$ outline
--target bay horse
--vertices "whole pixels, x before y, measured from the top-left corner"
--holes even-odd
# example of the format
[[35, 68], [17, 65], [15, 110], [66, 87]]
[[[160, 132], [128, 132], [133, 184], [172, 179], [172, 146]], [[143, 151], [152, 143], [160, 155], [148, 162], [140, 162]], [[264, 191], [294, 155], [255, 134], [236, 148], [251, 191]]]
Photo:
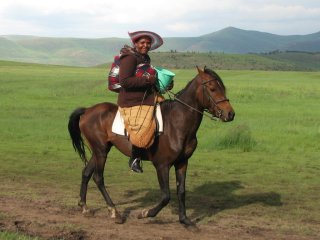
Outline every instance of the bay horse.
[[[179, 207], [179, 222], [188, 226], [193, 224], [186, 215], [185, 198], [185, 189], [186, 173], [189, 159], [197, 147], [197, 139], [196, 134], [204, 115], [209, 113], [213, 117], [219, 119], [223, 122], [228, 122], [234, 119], [235, 113], [226, 95], [226, 89], [221, 79], [217, 73], [208, 68], [201, 69], [197, 67], [198, 71], [197, 75], [189, 82], [185, 88], [175, 95], [174, 100], [166, 100], [160, 104], [163, 118], [164, 129], [163, 133], [155, 137], [155, 143], [148, 149], [146, 149], [143, 159], [151, 161], [156, 169], [158, 181], [160, 186], [161, 195], [160, 202], [155, 206], [148, 210], [144, 210], [139, 214], [138, 218], [154, 217], [170, 202], [169, 175], [169, 170], [173, 165], [175, 168], [177, 192]], [[116, 223], [123, 223], [122, 217], [109, 195], [105, 187], [103, 173], [108, 154], [112, 146], [115, 146], [120, 152], [129, 157], [131, 154], [131, 144], [126, 137], [121, 136], [114, 134], [111, 130], [113, 121], [117, 112], [118, 106], [112, 103], [105, 102], [97, 104], [88, 108], [77, 108], [70, 116], [68, 127], [72, 142], [74, 148], [85, 162], [85, 166], [82, 172], [82, 180], [80, 190], [80, 199], [79, 204], [84, 214], [91, 212], [86, 204], [86, 198], [88, 183], [93, 174], [93, 179], [105, 200], [112, 217]], [[92, 153], [91, 159], [87, 161], [85, 150], [85, 141]]]

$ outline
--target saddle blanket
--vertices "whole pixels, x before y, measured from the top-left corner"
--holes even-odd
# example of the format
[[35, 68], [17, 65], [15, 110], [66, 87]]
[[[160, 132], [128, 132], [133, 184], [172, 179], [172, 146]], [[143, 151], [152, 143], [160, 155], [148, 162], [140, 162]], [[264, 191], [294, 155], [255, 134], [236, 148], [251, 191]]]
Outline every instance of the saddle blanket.
[[[126, 136], [128, 135], [126, 130], [125, 127], [123, 118], [122, 118], [120, 113], [118, 109], [115, 118], [112, 125], [112, 132], [118, 135]], [[157, 127], [156, 130], [157, 134], [161, 134], [163, 131], [163, 122], [162, 115], [161, 111], [160, 104], [156, 104], [156, 115], [155, 113]]]

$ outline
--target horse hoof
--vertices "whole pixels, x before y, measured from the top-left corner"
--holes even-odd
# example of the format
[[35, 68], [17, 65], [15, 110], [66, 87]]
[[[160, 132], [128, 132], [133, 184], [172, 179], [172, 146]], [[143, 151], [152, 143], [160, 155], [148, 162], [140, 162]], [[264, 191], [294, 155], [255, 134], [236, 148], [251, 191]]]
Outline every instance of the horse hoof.
[[118, 224], [123, 224], [124, 222], [124, 218], [123, 220], [122, 215], [121, 217], [119, 213], [119, 217], [118, 215], [115, 219], [115, 223]]
[[181, 219], [179, 220], [181, 224], [183, 224], [187, 227], [191, 226], [195, 226], [195, 222], [194, 224], [190, 219], [186, 217], [186, 218]]
[[94, 212], [87, 208], [84, 208], [82, 212], [83, 215], [87, 217], [90, 217], [94, 215]]
[[124, 223], [124, 219], [118, 211], [116, 211], [115, 213], [114, 220], [115, 218], [115, 223], [118, 224], [123, 224]]
[[114, 208], [108, 208], [109, 213], [110, 212], [112, 220], [113, 219], [114, 219], [115, 223], [120, 224], [124, 223], [124, 219], [118, 211]]
[[138, 219], [147, 218], [148, 216], [148, 210], [145, 209], [143, 210], [142, 211], [138, 216]]
[[86, 209], [82, 211], [83, 216], [87, 217], [91, 217], [94, 216], [94, 212], [89, 209]]

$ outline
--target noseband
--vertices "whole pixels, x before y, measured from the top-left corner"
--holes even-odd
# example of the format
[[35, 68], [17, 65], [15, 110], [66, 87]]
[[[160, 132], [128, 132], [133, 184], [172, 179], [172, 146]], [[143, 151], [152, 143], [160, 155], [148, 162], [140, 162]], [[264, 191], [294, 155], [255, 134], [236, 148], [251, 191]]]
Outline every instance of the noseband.
[[[218, 100], [213, 99], [213, 98], [209, 92], [208, 88], [206, 84], [212, 81], [216, 81], [213, 79], [202, 83], [203, 89], [203, 104], [204, 106], [205, 97], [207, 97], [207, 98], [211, 104], [215, 105], [214, 106], [217, 110], [217, 118], [220, 118], [222, 116], [223, 110], [218, 106], [220, 103], [228, 101], [229, 103], [229, 99], [227, 98], [225, 98]], [[204, 109], [205, 112], [212, 114], [212, 115], [211, 119], [212, 118], [216, 117], [208, 110], [210, 109]]]

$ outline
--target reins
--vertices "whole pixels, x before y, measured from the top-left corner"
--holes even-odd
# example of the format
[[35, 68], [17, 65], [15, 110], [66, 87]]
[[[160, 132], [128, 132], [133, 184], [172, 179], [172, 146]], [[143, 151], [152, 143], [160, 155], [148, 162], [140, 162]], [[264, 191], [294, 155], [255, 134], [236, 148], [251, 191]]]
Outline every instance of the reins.
[[211, 119], [212, 120], [218, 121], [217, 120], [217, 119], [211, 115], [207, 114], [205, 113], [207, 112], [203, 112], [193, 107], [176, 97], [176, 94], [170, 91], [171, 90], [166, 90], [166, 92], [169, 96], [170, 98], [173, 97], [173, 99], [184, 105], [192, 110], [197, 112]]

